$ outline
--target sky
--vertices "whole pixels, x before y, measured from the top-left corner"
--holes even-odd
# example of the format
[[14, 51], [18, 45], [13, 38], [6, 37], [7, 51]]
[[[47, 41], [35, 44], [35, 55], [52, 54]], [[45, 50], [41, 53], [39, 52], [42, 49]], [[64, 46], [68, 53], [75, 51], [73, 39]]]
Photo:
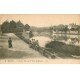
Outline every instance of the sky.
[[80, 15], [78, 14], [0, 14], [0, 24], [6, 20], [11, 21], [11, 20], [15, 20], [16, 22], [20, 20], [23, 24], [29, 24], [30, 26], [43, 27], [47, 27], [53, 25], [66, 24], [74, 23], [79, 24], [80, 24]]

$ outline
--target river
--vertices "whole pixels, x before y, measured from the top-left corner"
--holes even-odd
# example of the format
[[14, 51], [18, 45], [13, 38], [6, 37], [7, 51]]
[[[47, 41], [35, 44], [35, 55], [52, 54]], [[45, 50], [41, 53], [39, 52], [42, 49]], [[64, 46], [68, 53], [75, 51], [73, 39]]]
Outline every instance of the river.
[[42, 36], [37, 36], [30, 39], [33, 39], [38, 40], [39, 44], [41, 47], [45, 47], [45, 44], [51, 41], [52, 40], [48, 37]]
[[50, 36], [35, 36], [30, 39], [34, 39], [39, 41], [39, 45], [42, 47], [45, 47], [45, 44], [51, 41], [57, 41], [64, 42], [64, 43], [73, 45], [80, 46], [80, 35], [76, 35], [62, 34], [55, 34], [53, 35], [49, 37]]

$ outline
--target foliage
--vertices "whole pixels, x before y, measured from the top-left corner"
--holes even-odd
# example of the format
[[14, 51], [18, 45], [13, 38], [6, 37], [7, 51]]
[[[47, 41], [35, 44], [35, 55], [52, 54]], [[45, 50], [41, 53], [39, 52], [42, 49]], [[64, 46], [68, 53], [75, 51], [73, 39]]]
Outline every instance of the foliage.
[[72, 28], [70, 30], [72, 31], [76, 31], [80, 32], [80, 26], [74, 23], [70, 23], [72, 24], [66, 25], [60, 24], [55, 26], [55, 25], [50, 27], [50, 29], [54, 30], [55, 31], [61, 31], [67, 33], [65, 32], [69, 31], [68, 27], [70, 26]]
[[65, 57], [70, 57], [71, 55], [75, 55], [80, 56], [80, 50], [79, 52], [80, 47], [73, 45], [69, 45], [62, 42], [57, 41], [53, 41], [49, 43], [47, 43], [45, 47], [48, 48], [50, 48], [51, 53], [52, 52], [56, 52], [60, 57], [64, 56]]
[[13, 21], [10, 21], [9, 25], [10, 23], [9, 27], [12, 28], [16, 28], [16, 22], [12, 20]]
[[29, 31], [30, 29], [30, 27], [27, 23], [25, 26], [25, 29]]
[[8, 22], [10, 21], [4, 21], [1, 26], [1, 30], [3, 33], [10, 32], [22, 32], [24, 30], [22, 29], [29, 30], [30, 30], [30, 26], [27, 24], [24, 26], [23, 22], [22, 24], [20, 20], [17, 22], [16, 23], [13, 19], [12, 21]]
[[29, 33], [29, 36], [30, 38], [34, 36], [31, 30]]
[[1, 29], [3, 33], [4, 32], [8, 30], [10, 26], [9, 22], [7, 21], [3, 22], [3, 24], [1, 25]]

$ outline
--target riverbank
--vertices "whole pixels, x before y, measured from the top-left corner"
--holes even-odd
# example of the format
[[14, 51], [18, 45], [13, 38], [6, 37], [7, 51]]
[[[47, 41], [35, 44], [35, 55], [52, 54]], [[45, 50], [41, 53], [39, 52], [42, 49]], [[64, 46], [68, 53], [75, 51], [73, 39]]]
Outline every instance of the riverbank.
[[[79, 60], [80, 53], [79, 49], [80, 47], [78, 46], [67, 44], [66, 44], [63, 42], [56, 41], [52, 41], [52, 42], [54, 42], [49, 45], [47, 46], [49, 47], [39, 47], [39, 48], [38, 52], [42, 53], [40, 54], [50, 59], [51, 57], [51, 59], [58, 58], [62, 58], [67, 59], [65, 58], [69, 59], [67, 58], [71, 59], [69, 58], [73, 59], [74, 57], [74, 59], [78, 58]], [[29, 44], [27, 39], [26, 39], [22, 36], [20, 35], [16, 35], [20, 38], [24, 41], [24, 42]], [[48, 45], [51, 41], [49, 42], [47, 42]], [[45, 36], [44, 39], [46, 39]], [[42, 38], [41, 41], [43, 41]], [[37, 37], [37, 39], [38, 39], [38, 38]], [[34, 48], [33, 47], [33, 49], [34, 49]], [[76, 56], [76, 57], [75, 58], [75, 56]]]
[[57, 41], [53, 41], [51, 42], [47, 44], [46, 43], [46, 48], [50, 48], [48, 49], [47, 50], [54, 54], [54, 51], [56, 55], [62, 58], [78, 58], [73, 56], [80, 56], [80, 47], [78, 46], [65, 44], [65, 43]]

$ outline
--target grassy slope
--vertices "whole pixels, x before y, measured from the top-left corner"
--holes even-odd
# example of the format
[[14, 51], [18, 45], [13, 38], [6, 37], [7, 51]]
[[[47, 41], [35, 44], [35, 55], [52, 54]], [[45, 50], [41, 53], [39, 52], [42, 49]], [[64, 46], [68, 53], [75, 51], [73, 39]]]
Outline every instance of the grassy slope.
[[53, 53], [54, 52], [56, 52], [57, 55], [64, 58], [69, 57], [71, 57], [73, 55], [80, 56], [80, 47], [72, 45], [68, 45], [62, 42], [54, 41], [51, 42], [47, 44], [46, 45], [47, 48], [51, 48], [50, 49], [49, 51]]

